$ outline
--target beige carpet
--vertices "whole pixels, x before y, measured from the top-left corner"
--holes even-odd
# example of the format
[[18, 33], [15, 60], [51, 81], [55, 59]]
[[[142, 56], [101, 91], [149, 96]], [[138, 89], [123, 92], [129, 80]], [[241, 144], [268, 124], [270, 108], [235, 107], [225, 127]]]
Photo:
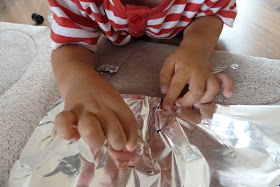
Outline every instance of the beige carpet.
[[[50, 64], [49, 31], [49, 27], [43, 27], [27, 25], [22, 25], [0, 22], [0, 130], [0, 183], [8, 176], [8, 172], [32, 133], [34, 129], [49, 108], [59, 97]], [[160, 68], [165, 59], [176, 47], [170, 45], [138, 41], [124, 47], [116, 47], [107, 42], [102, 42], [96, 54], [97, 67], [103, 64], [111, 64], [120, 67], [119, 73], [115, 74], [104, 74], [103, 76], [110, 81], [123, 93], [133, 93], [154, 96], [160, 96], [158, 81]], [[267, 59], [236, 55], [224, 52], [215, 52], [212, 59], [213, 67], [217, 67], [235, 63], [240, 65], [238, 70], [229, 69], [225, 72], [232, 78], [235, 88], [233, 97], [230, 99], [225, 99], [222, 95], [217, 96], [215, 102], [226, 105], [231, 104], [261, 105], [274, 104], [280, 104], [280, 61]]]

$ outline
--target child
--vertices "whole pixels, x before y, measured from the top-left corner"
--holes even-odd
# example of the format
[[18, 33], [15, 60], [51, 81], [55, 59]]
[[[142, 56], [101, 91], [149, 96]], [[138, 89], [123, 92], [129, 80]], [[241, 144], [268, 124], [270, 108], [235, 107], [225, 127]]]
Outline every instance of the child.
[[[137, 124], [133, 114], [120, 96], [119, 92], [99, 75], [91, 66], [94, 62], [93, 51], [101, 33], [117, 45], [125, 45], [134, 38], [145, 35], [156, 38], [171, 38], [180, 32], [184, 30], [184, 37], [180, 45], [166, 60], [161, 70], [160, 77], [161, 92], [166, 95], [162, 105], [164, 109], [169, 110], [175, 105], [185, 107], [192, 105], [196, 102], [205, 103], [210, 102], [220, 92], [220, 86], [223, 86], [223, 93], [227, 98], [232, 96], [232, 82], [225, 74], [213, 74], [211, 70], [210, 59], [222, 29], [224, 23], [232, 27], [237, 11], [235, 0], [116, 0], [49, 0], [50, 7], [55, 16], [51, 26], [51, 45], [54, 49], [51, 60], [55, 76], [58, 82], [60, 92], [65, 101], [64, 111], [57, 115], [55, 122], [57, 134], [65, 139], [75, 142], [82, 136], [87, 144], [93, 149], [103, 145], [105, 137], [114, 149], [119, 150], [125, 148], [131, 152], [135, 148], [137, 140]], [[183, 97], [179, 97], [180, 93], [188, 83], [190, 89]]]

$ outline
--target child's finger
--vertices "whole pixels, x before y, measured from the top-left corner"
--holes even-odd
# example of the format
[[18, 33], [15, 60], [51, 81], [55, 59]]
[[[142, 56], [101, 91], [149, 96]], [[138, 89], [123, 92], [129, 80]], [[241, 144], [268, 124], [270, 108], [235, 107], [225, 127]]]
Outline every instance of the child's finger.
[[223, 95], [226, 97], [230, 97], [232, 96], [233, 86], [231, 79], [225, 74], [221, 73], [216, 73], [218, 74], [214, 74], [215, 79], [217, 80], [220, 85], [221, 88], [222, 86], [223, 91]]
[[74, 128], [71, 126], [76, 126], [78, 121], [76, 116], [74, 113], [67, 111], [63, 111], [56, 116], [55, 121], [55, 128], [57, 133], [61, 138], [75, 142], [79, 140], [80, 136], [78, 131]]
[[162, 94], [166, 94], [170, 84], [172, 78], [174, 74], [175, 69], [174, 65], [174, 61], [169, 60], [169, 59], [170, 58], [166, 59], [165, 63], [164, 63], [160, 73], [160, 78], [161, 92]]
[[92, 149], [101, 147], [104, 143], [105, 139], [105, 137], [99, 121], [98, 120], [92, 113], [87, 112], [87, 113], [82, 114], [80, 117], [78, 125], [78, 129], [85, 142], [88, 144], [91, 149], [92, 147]]
[[206, 89], [204, 95], [200, 98], [199, 102], [202, 103], [207, 103], [213, 100], [218, 93], [220, 92], [220, 88], [218, 83], [214, 77], [213, 76], [209, 78], [208, 77], [206, 84]]
[[176, 112], [179, 118], [187, 122], [197, 124], [201, 122], [201, 116], [200, 114], [193, 111], [194, 110], [186, 107], [180, 107], [178, 108], [177, 108]]
[[200, 112], [203, 119], [212, 119], [213, 117], [213, 115], [216, 111], [217, 106], [214, 104], [201, 104], [200, 107]]
[[167, 110], [170, 110], [173, 106], [175, 102], [175, 101], [179, 96], [182, 91], [188, 82], [190, 77], [191, 76], [185, 73], [186, 72], [180, 71], [178, 70], [174, 75], [172, 79], [168, 90], [163, 102], [163, 108]]
[[179, 105], [186, 107], [190, 106], [200, 99], [203, 95], [205, 91], [205, 81], [204, 77], [196, 74], [192, 76], [189, 82], [190, 82], [189, 86], [189, 90], [183, 97], [176, 100], [176, 104]]
[[121, 111], [115, 112], [115, 113], [123, 128], [124, 132], [126, 136], [127, 141], [126, 148], [128, 151], [132, 151], [134, 150], [137, 143], [138, 133], [138, 128], [136, 120], [131, 110], [126, 106], [122, 109], [117, 109]]
[[125, 146], [127, 142], [126, 136], [122, 126], [120, 123], [120, 122], [114, 113], [110, 110], [104, 110], [101, 115], [96, 115], [102, 127], [104, 133], [107, 138], [108, 141], [113, 148], [117, 150], [122, 150]]

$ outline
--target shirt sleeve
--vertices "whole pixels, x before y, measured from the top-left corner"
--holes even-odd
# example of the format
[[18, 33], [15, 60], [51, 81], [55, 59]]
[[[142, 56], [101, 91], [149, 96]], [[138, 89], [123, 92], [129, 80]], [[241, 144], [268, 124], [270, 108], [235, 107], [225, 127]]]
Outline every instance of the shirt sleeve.
[[203, 16], [211, 15], [215, 15], [219, 17], [223, 22], [225, 24], [231, 27], [233, 26], [237, 13], [237, 9], [236, 0], [205, 0], [203, 4], [201, 6], [199, 11], [196, 16], [196, 18]]
[[96, 50], [96, 46], [99, 36], [100, 38], [100, 30], [97, 24], [90, 18], [88, 16], [84, 10], [79, 6], [78, 1], [68, 0], [49, 0], [50, 9], [53, 13], [53, 19], [51, 23], [51, 48], [56, 49], [67, 44], [77, 44], [85, 47], [92, 51]]

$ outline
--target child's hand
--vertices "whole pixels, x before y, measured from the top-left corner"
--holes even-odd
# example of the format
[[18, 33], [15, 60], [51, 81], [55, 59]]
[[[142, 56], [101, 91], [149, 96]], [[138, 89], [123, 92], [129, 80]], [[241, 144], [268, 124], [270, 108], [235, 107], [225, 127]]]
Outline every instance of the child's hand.
[[[207, 103], [213, 100], [220, 90], [220, 85], [223, 89], [223, 94], [227, 97], [231, 97], [233, 88], [232, 83], [228, 76], [224, 74], [213, 74], [211, 68], [210, 63], [210, 59], [207, 58], [206, 55], [201, 54], [202, 52], [194, 48], [178, 47], [176, 51], [175, 51], [168, 57], [163, 66], [160, 75], [161, 92], [166, 95], [163, 104], [164, 109], [168, 110], [176, 104], [176, 105], [185, 107], [190, 106], [196, 102]], [[184, 88], [188, 83], [189, 87], [189, 91], [182, 97], [178, 98], [180, 94]]]
[[[59, 136], [67, 140], [76, 141], [82, 136], [86, 143], [92, 148], [97, 148], [103, 145], [106, 138], [111, 146], [117, 150], [122, 150], [125, 146], [127, 150], [132, 150], [136, 144], [137, 140], [137, 123], [133, 114], [129, 107], [126, 104], [121, 97], [118, 91], [110, 84], [102, 78], [92, 69], [86, 67], [85, 69], [75, 73], [75, 75], [68, 75], [60, 89], [65, 101], [64, 111], [57, 115], [55, 121], [55, 127]], [[76, 125], [76, 129], [72, 127]]]

